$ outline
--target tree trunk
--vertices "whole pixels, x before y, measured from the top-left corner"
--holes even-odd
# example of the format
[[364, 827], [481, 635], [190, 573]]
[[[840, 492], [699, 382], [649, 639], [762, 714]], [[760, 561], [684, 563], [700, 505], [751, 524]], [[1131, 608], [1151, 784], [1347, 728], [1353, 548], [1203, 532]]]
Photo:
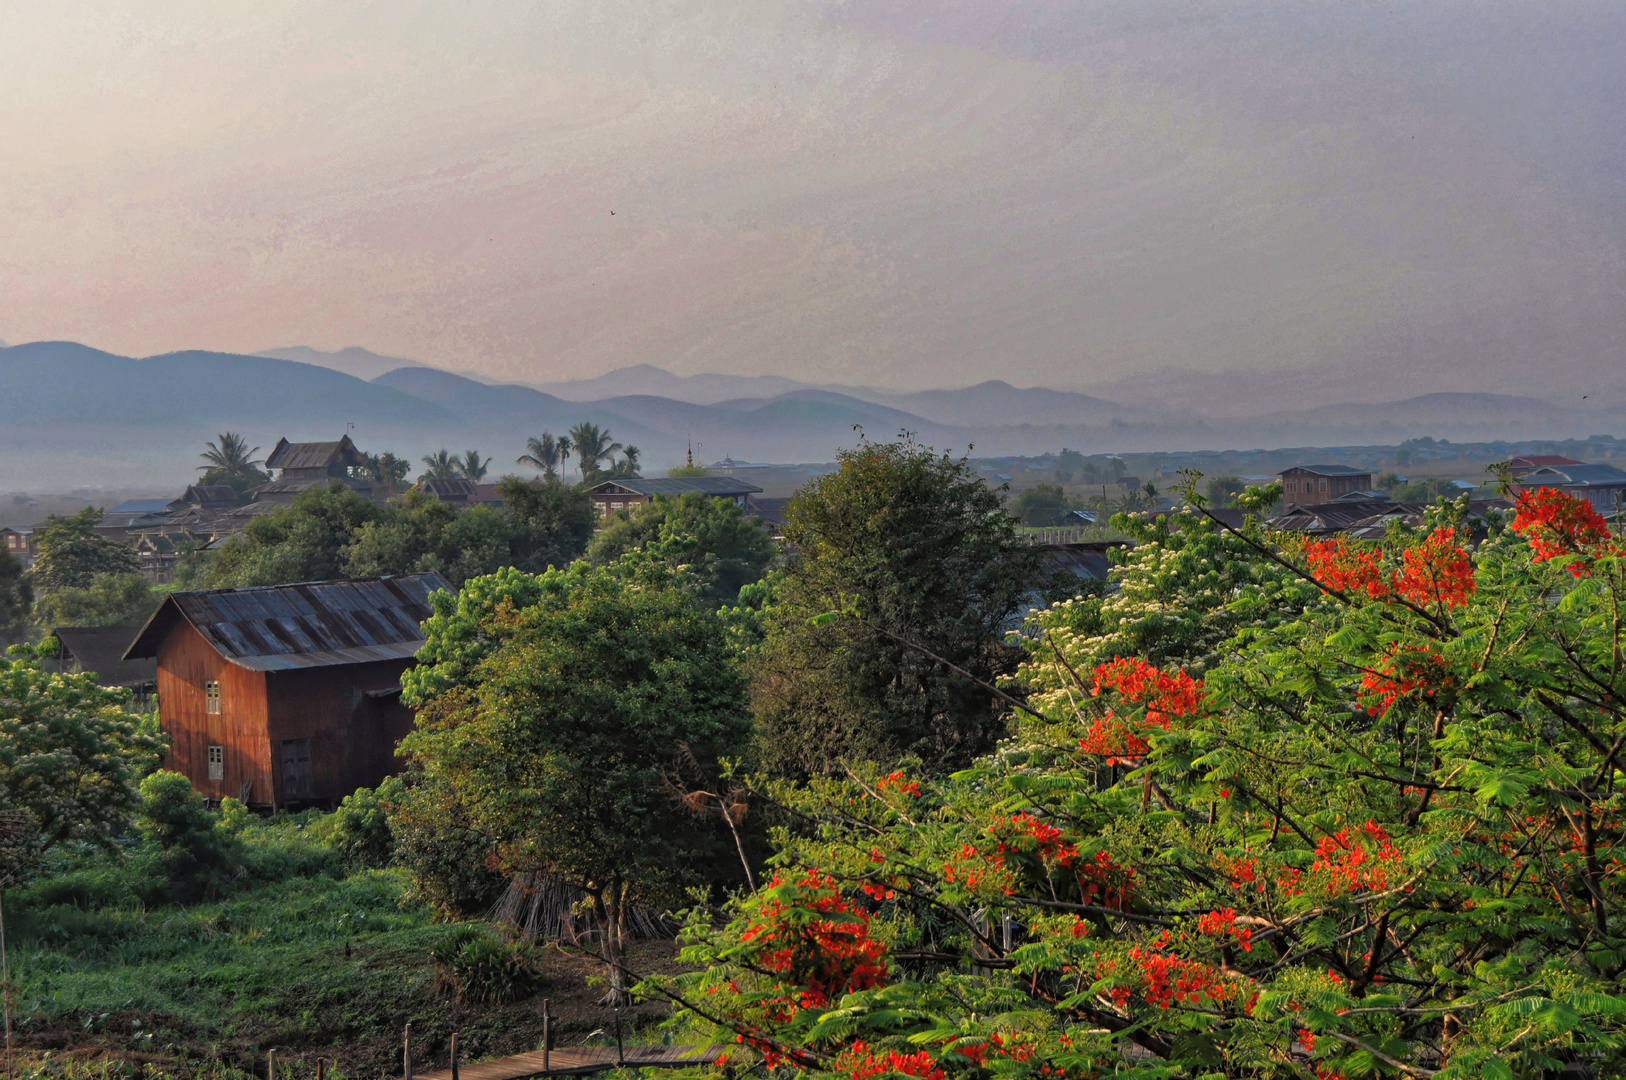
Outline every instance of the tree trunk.
[[613, 878], [602, 894], [595, 895], [595, 912], [599, 919], [601, 942], [601, 957], [606, 965], [610, 989], [601, 1000], [602, 1005], [620, 1007], [630, 1004], [630, 996], [627, 992], [624, 968], [627, 885]]

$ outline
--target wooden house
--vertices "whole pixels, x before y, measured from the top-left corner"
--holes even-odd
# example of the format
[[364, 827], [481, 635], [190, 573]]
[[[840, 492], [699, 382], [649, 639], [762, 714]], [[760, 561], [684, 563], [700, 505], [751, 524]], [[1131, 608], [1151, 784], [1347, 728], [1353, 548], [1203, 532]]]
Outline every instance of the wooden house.
[[1372, 490], [1372, 475], [1370, 471], [1339, 465], [1309, 465], [1292, 467], [1279, 474], [1283, 487], [1283, 501], [1286, 506], [1328, 503], [1352, 492]]
[[254, 502], [288, 506], [302, 492], [338, 482], [369, 498], [382, 498], [383, 488], [368, 478], [366, 458], [346, 435], [336, 442], [293, 443], [281, 438], [265, 460], [265, 468], [276, 471], [276, 479], [253, 489], [251, 494]]
[[424, 641], [420, 624], [430, 615], [429, 594], [451, 587], [437, 573], [170, 594], [138, 633], [124, 658], [156, 658], [160, 724], [173, 741], [164, 766], [187, 776], [201, 794], [214, 801], [231, 795], [253, 806], [275, 808], [333, 804], [360, 787], [371, 787], [399, 769], [394, 746], [412, 728], [413, 712], [400, 701], [400, 679]]
[[729, 499], [744, 508], [751, 494], [760, 494], [763, 489], [746, 481], [731, 477], [707, 476], [706, 477], [620, 478], [601, 482], [588, 489], [589, 496], [600, 516], [606, 519], [614, 513], [648, 503], [657, 495], [674, 498], [691, 493], [700, 493], [711, 497]]

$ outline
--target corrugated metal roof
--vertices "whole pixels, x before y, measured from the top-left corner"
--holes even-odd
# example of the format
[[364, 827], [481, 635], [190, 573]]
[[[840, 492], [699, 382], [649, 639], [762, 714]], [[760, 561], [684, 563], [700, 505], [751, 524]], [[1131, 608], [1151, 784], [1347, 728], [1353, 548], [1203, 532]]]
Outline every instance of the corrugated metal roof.
[[733, 477], [669, 477], [665, 478], [628, 478], [605, 481], [590, 489], [592, 494], [613, 494], [619, 492], [649, 496], [654, 495], [678, 496], [689, 493], [698, 493], [715, 496], [740, 496], [762, 492], [762, 488]]
[[420, 625], [430, 614], [428, 596], [437, 590], [454, 591], [437, 573], [373, 579], [332, 581], [172, 594], [142, 629], [127, 653], [129, 657], [156, 656], [159, 643], [178, 618], [187, 620], [226, 660], [251, 670], [280, 671], [410, 657], [424, 644]]
[[1341, 476], [1370, 475], [1371, 470], [1339, 465], [1318, 465], [1310, 465], [1296, 466], [1283, 471], [1281, 475], [1297, 471], [1326, 476]]
[[1520, 483], [1538, 487], [1544, 482], [1556, 481], [1567, 486], [1626, 486], [1626, 473], [1612, 465], [1599, 463], [1543, 467], [1520, 477]]
[[301, 469], [324, 468], [337, 464], [358, 465], [364, 463], [361, 455], [347, 435], [338, 440], [330, 442], [291, 443], [282, 438], [264, 461], [266, 468], [281, 469]]
[[50, 632], [61, 644], [67, 657], [77, 662], [82, 671], [95, 673], [103, 686], [127, 686], [132, 687], [154, 683], [156, 679], [156, 664], [149, 659], [124, 659], [124, 654], [141, 628], [135, 625], [98, 627], [56, 627]]

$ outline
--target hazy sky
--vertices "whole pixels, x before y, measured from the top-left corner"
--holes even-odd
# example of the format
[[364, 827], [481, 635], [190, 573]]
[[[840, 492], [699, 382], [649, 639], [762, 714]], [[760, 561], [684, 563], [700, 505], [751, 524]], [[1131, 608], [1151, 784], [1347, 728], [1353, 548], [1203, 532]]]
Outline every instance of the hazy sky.
[[68, 338], [134, 356], [192, 347], [244, 351], [301, 343], [329, 349], [350, 345], [532, 381], [593, 374], [629, 363], [898, 386], [961, 385], [990, 378], [1079, 389], [1170, 370], [1326, 373], [1333, 393], [1379, 399], [1430, 390], [1484, 388], [1558, 395], [1626, 385], [1626, 4], [1513, 2], [930, 2], [772, 3], [767, 0], [357, 2], [0, 0], [0, 339]]

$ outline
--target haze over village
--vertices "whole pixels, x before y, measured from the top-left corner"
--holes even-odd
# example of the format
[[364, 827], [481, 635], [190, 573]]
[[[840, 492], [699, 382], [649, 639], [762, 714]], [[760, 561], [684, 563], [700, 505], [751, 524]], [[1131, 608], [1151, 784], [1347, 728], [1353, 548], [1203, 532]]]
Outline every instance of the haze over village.
[[1587, 2], [1275, 3], [638, 0], [268, 1], [71, 0], [0, 11], [0, 1023], [7, 1080], [540, 1080], [561, 1076], [768, 1080], [1608, 1080], [1626, 1072], [1626, 65], [1626, 5]]

